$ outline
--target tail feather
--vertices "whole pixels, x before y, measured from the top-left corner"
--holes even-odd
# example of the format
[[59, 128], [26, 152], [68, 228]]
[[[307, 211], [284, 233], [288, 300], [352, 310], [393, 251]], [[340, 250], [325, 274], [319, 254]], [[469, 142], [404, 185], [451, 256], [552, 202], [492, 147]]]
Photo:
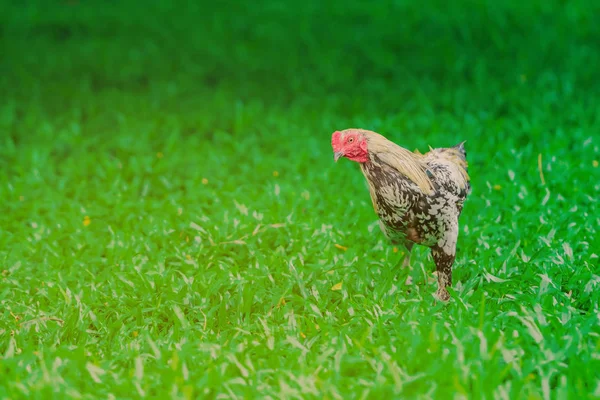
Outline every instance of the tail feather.
[[441, 166], [453, 176], [453, 180], [458, 183], [460, 188], [470, 191], [468, 168], [468, 163], [466, 159], [467, 155], [464, 144], [466, 142], [464, 141], [452, 147], [434, 149], [425, 155], [426, 162], [435, 170], [437, 166]]
[[466, 142], [466, 140], [452, 147], [454, 149], [458, 150], [458, 152], [463, 161], [466, 161], [467, 157], [467, 153], [464, 145]]

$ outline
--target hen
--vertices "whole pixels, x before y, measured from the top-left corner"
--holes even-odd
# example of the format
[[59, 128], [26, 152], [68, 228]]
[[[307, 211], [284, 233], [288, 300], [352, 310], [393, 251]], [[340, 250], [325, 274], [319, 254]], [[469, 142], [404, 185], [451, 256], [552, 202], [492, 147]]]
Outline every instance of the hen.
[[437, 297], [445, 302], [450, 298], [446, 288], [452, 285], [452, 268], [455, 258], [458, 230], [458, 220], [463, 208], [463, 204], [470, 191], [470, 187], [464, 142], [450, 148], [431, 149], [427, 154], [414, 153], [399, 146], [377, 133], [360, 129], [348, 129], [332, 133], [332, 142], [335, 162], [342, 156], [358, 163], [367, 181], [374, 208], [379, 217], [380, 226], [385, 235], [394, 243], [402, 244], [409, 250], [403, 265], [408, 265], [411, 249], [415, 243], [431, 248], [436, 267], [438, 279]]

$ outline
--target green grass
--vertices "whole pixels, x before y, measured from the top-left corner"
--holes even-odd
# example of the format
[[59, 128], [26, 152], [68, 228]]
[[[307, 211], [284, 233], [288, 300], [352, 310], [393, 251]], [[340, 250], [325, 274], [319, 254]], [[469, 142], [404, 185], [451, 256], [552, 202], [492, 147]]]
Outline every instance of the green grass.
[[[584, 1], [380, 2], [370, 5], [309, 1], [288, 7], [270, 0], [259, 5], [116, 2], [3, 2], [0, 17], [0, 272], [0, 398], [385, 398], [583, 399], [600, 397], [600, 222], [599, 113], [600, 26], [596, 22], [599, 4]], [[410, 272], [399, 268], [402, 257], [379, 233], [367, 190], [356, 164], [332, 161], [330, 133], [349, 126], [377, 130], [408, 149], [448, 146], [467, 139], [473, 190], [463, 212], [451, 302], [436, 304], [432, 261], [426, 248], [416, 249]], [[415, 284], [403, 284], [409, 273]]]

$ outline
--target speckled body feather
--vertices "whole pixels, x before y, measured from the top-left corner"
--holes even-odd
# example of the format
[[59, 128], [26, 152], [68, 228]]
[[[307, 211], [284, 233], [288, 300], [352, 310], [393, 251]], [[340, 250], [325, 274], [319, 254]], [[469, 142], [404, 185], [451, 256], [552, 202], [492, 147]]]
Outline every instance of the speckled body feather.
[[451, 285], [451, 269], [454, 261], [458, 234], [458, 219], [462, 211], [464, 202], [470, 190], [464, 142], [452, 148], [433, 149], [425, 154], [413, 153], [397, 145], [376, 133], [363, 130], [350, 129], [340, 132], [339, 140], [343, 140], [348, 133], [356, 134], [359, 139], [364, 137], [367, 156], [359, 164], [368, 184], [374, 208], [379, 217], [382, 230], [392, 242], [404, 244], [410, 252], [414, 243], [430, 247], [437, 267], [439, 284], [438, 296], [444, 300], [448, 299], [447, 286]]

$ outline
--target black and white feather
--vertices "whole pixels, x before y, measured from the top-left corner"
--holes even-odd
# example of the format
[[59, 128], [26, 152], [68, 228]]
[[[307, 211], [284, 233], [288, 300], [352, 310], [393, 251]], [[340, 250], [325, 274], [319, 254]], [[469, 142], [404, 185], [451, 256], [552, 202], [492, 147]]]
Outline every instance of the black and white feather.
[[368, 184], [374, 208], [380, 219], [381, 228], [387, 237], [395, 243], [402, 244], [410, 251], [414, 243], [430, 247], [437, 268], [439, 285], [437, 296], [446, 301], [449, 297], [446, 287], [452, 284], [452, 266], [454, 262], [459, 229], [458, 219], [462, 211], [464, 202], [471, 190], [467, 168], [466, 153], [463, 142], [453, 147], [432, 149], [425, 154], [414, 153], [395, 144], [377, 133], [360, 130], [361, 134], [367, 139], [369, 160], [359, 164]]

